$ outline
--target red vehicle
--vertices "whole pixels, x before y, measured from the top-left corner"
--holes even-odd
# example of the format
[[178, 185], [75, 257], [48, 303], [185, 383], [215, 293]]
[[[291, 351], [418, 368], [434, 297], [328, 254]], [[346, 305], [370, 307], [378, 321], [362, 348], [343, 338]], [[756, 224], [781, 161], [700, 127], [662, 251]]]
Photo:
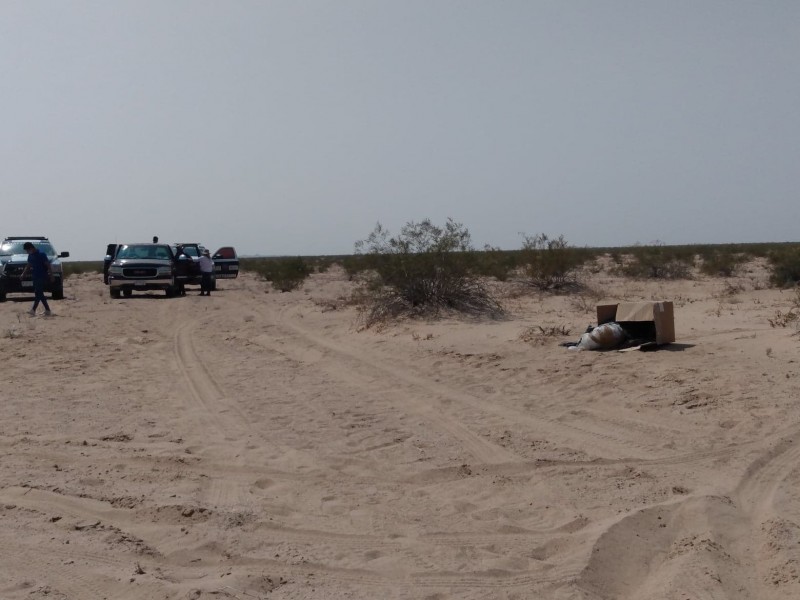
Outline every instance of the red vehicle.
[[[238, 277], [239, 267], [239, 260], [235, 248], [231, 247], [222, 247], [211, 256], [215, 266], [215, 279], [231, 279]], [[214, 287], [215, 290], [215, 282]]]

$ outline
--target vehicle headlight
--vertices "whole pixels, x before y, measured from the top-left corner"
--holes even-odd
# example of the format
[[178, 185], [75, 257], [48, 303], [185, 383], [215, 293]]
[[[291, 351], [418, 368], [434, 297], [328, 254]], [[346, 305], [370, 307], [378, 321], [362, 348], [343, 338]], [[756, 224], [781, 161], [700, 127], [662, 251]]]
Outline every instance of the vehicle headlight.
[[157, 270], [157, 274], [160, 275], [170, 275], [172, 272], [172, 268], [168, 266], [159, 266]]
[[112, 275], [122, 275], [122, 267], [118, 266], [110, 266], [108, 272]]

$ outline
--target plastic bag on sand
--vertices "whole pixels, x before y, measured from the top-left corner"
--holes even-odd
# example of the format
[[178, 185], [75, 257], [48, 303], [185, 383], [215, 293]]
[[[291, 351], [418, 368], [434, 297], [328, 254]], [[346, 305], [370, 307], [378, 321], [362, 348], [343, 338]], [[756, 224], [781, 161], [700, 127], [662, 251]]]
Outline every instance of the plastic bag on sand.
[[581, 337], [577, 345], [572, 348], [582, 350], [597, 350], [612, 349], [617, 347], [623, 343], [626, 338], [626, 334], [620, 325], [615, 322], [611, 322], [596, 327], [590, 332], [584, 333]]

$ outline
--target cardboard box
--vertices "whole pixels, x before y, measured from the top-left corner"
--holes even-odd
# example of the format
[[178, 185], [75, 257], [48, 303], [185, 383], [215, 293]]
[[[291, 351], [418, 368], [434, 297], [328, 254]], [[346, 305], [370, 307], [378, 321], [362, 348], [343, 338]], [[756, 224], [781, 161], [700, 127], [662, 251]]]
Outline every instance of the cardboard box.
[[674, 309], [672, 301], [652, 301], [650, 302], [635, 302], [601, 305], [597, 306], [598, 325], [614, 321], [620, 324], [631, 338], [654, 342], [659, 345], [675, 342], [674, 315]]

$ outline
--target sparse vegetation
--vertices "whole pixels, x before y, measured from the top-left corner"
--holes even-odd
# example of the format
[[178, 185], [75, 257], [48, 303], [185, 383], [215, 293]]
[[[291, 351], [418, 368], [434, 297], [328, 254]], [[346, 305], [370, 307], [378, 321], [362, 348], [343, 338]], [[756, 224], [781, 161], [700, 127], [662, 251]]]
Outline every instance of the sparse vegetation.
[[103, 271], [103, 265], [102, 261], [79, 261], [77, 262], [62, 262], [63, 276], [66, 279], [71, 276], [86, 273], [96, 273], [101, 274]]
[[603, 293], [600, 290], [588, 287], [584, 287], [579, 293], [572, 296], [571, 301], [572, 307], [583, 313], [594, 313], [598, 302], [603, 297]]
[[368, 268], [366, 257], [358, 254], [344, 257], [340, 262], [347, 275], [349, 280], [354, 280], [358, 274], [362, 273]]
[[772, 318], [768, 318], [769, 325], [773, 328], [778, 328], [776, 327], [784, 328], [797, 323], [800, 316], [794, 309], [790, 309], [785, 312], [778, 310], [775, 313]]
[[525, 329], [519, 336], [520, 341], [540, 345], [545, 343], [550, 339], [556, 337], [567, 337], [571, 334], [571, 330], [565, 325], [551, 325], [545, 326], [537, 325]]
[[562, 234], [557, 238], [549, 238], [545, 233], [534, 235], [523, 235], [524, 239], [521, 257], [527, 279], [532, 286], [542, 291], [554, 291], [570, 289], [578, 288], [578, 273], [580, 268], [589, 257], [588, 252], [570, 246]]
[[636, 246], [630, 249], [631, 260], [620, 268], [623, 274], [630, 277], [664, 279], [686, 279], [690, 278], [695, 255], [694, 250], [689, 247], [671, 247], [658, 243], [652, 245]]
[[700, 267], [701, 272], [710, 276], [731, 277], [735, 274], [738, 267], [749, 258], [746, 254], [734, 252], [722, 247], [701, 255], [702, 259], [702, 263]]
[[519, 254], [515, 252], [506, 251], [487, 245], [483, 251], [475, 252], [472, 258], [472, 269], [474, 274], [477, 275], [496, 278], [499, 281], [506, 281], [510, 275], [519, 265]]
[[401, 316], [438, 315], [443, 309], [473, 316], [499, 317], [503, 313], [502, 309], [473, 271], [474, 257], [469, 230], [461, 224], [449, 219], [443, 228], [426, 219], [418, 223], [409, 221], [394, 237], [379, 223], [367, 238], [356, 243], [356, 251], [361, 254], [360, 266], [369, 270], [366, 286], [368, 300], [363, 313], [365, 327]]
[[318, 273], [324, 273], [328, 271], [331, 266], [334, 262], [334, 259], [327, 257], [315, 257], [311, 262], [311, 267]]
[[718, 295], [720, 298], [724, 298], [730, 300], [734, 299], [740, 293], [745, 291], [744, 285], [740, 282], [732, 283], [730, 280], [726, 279], [724, 283], [724, 287]]
[[[522, 249], [504, 250], [487, 244], [482, 250], [474, 250], [468, 243], [466, 249], [460, 248], [437, 268], [454, 271], [456, 278], [466, 273], [472, 283], [490, 277], [501, 282], [514, 280], [545, 292], [582, 291], [581, 276], [588, 268], [594, 273], [607, 269], [619, 276], [641, 279], [689, 279], [698, 271], [711, 277], [735, 277], [746, 262], [758, 258], [768, 259], [770, 266], [770, 284], [779, 287], [789, 287], [800, 284], [800, 243], [666, 245], [660, 242], [628, 247], [581, 248], [569, 245], [563, 236], [551, 238], [544, 234], [524, 236]], [[296, 289], [309, 274], [314, 272], [325, 273], [333, 263], [340, 264], [350, 280], [361, 279], [366, 288], [354, 294], [360, 301], [375, 294], [375, 284], [380, 288], [396, 278], [387, 275], [403, 254], [406, 262], [416, 268], [436, 254], [402, 249], [402, 231], [396, 240], [397, 247], [387, 247], [386, 257], [366, 248], [369, 239], [362, 241], [362, 245], [354, 255], [312, 256], [289, 258], [241, 258], [241, 269], [257, 272], [273, 283], [274, 289], [285, 290]], [[101, 272], [100, 262], [65, 263], [65, 275], [86, 272]], [[754, 280], [747, 285], [759, 290], [765, 284]], [[428, 221], [419, 224], [409, 223], [406, 227], [434, 226]], [[589, 302], [579, 302], [578, 310], [589, 310]], [[591, 260], [604, 255], [609, 259], [590, 264]], [[294, 261], [294, 268], [279, 265], [289, 261]], [[416, 312], [422, 305], [410, 300]], [[406, 274], [413, 276], [413, 269]], [[303, 261], [305, 268], [297, 261]]]
[[800, 246], [795, 246], [791, 247], [785, 247], [776, 249], [769, 253], [769, 259], [772, 269], [770, 277], [770, 283], [777, 287], [790, 287], [800, 283]]
[[791, 326], [798, 328], [800, 327], [800, 288], [795, 288], [793, 297], [790, 308], [786, 311], [777, 310], [773, 316], [767, 319], [772, 328], [785, 328]]
[[256, 272], [267, 281], [271, 282], [273, 288], [282, 292], [287, 292], [297, 289], [313, 271], [312, 266], [301, 257], [283, 257], [279, 258], [260, 258], [240, 259], [240, 269]]

